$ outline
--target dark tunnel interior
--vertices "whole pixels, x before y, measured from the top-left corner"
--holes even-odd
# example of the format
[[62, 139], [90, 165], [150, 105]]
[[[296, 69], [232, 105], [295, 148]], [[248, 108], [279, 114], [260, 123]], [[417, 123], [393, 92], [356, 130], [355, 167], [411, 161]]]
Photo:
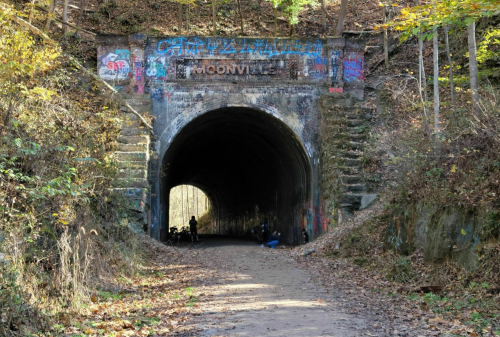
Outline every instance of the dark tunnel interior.
[[287, 241], [292, 242], [298, 225], [295, 221], [297, 213], [310, 198], [311, 174], [311, 167], [303, 146], [300, 141], [284, 123], [267, 113], [246, 108], [237, 108], [231, 107], [208, 112], [195, 119], [185, 126], [174, 139], [166, 152], [162, 163], [161, 200], [163, 212], [168, 212], [169, 190], [176, 186], [186, 184], [193, 185], [203, 190], [210, 199], [214, 208], [212, 212], [218, 227], [218, 234], [241, 236], [247, 235], [251, 227], [248, 219], [254, 215], [257, 206], [260, 219], [268, 218], [271, 229], [281, 231]]

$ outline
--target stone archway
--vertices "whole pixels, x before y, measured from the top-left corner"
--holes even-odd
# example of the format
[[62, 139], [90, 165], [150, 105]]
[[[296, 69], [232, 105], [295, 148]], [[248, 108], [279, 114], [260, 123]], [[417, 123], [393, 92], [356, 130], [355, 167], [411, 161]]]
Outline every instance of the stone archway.
[[299, 139], [285, 123], [268, 113], [243, 107], [227, 107], [207, 112], [190, 121], [178, 132], [162, 155], [158, 180], [158, 189], [160, 214], [163, 236], [167, 229], [168, 193], [171, 187], [183, 184], [191, 184], [208, 192], [209, 197], [214, 199], [216, 221], [219, 234], [242, 236], [247, 235], [252, 227], [267, 218], [272, 230], [281, 231], [286, 242], [297, 242], [301, 224], [299, 214], [312, 205], [311, 198], [314, 188], [312, 166], [305, 148]]

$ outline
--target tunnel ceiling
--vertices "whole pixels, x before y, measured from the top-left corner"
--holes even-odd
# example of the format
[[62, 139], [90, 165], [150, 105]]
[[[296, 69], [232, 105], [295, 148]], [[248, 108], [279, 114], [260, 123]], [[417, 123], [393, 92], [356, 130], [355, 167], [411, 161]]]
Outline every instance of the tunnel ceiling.
[[207, 113], [197, 118], [184, 127], [175, 138], [165, 154], [162, 165], [162, 190], [165, 194], [173, 187], [183, 184], [191, 184], [204, 190], [218, 206], [233, 215], [240, 215], [254, 211], [256, 204], [261, 212], [282, 211], [305, 202], [308, 198], [311, 170], [304, 148], [296, 137], [284, 123], [266, 113], [244, 108], [225, 108]]

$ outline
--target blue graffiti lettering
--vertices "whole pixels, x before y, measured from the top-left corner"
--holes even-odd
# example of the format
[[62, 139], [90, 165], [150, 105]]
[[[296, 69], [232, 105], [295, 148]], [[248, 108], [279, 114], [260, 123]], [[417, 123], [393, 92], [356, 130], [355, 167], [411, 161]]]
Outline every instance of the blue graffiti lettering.
[[205, 43], [200, 39], [196, 37], [195, 37], [188, 40], [186, 48], [186, 54], [188, 55], [192, 54], [195, 55], [199, 54], [197, 53], [202, 50]]
[[115, 52], [117, 55], [117, 59], [122, 59], [126, 60], [130, 59], [130, 51], [127, 49], [116, 49]]
[[277, 49], [276, 44], [276, 38], [272, 43], [268, 43], [268, 42], [267, 38], [266, 41], [263, 53], [267, 54], [269, 58], [270, 57], [277, 55], [281, 54], [280, 53]]
[[179, 38], [165, 39], [160, 41], [157, 45], [156, 52], [160, 54], [165, 54], [170, 57], [171, 56], [173, 56], [175, 50], [177, 50], [178, 56], [184, 55], [183, 54], [184, 41], [187, 39], [184, 37], [177, 37]]
[[287, 40], [285, 40], [284, 43], [281, 53], [285, 55], [288, 54], [301, 54], [301, 52], [300, 50], [302, 46], [302, 44], [300, 44], [300, 41], [296, 40], [295, 39], [293, 48], [295, 48], [299, 50], [295, 50], [291, 49], [292, 47], [289, 45]]
[[325, 58], [327, 57], [317, 56], [315, 60], [316, 65], [326, 65], [327, 63], [327, 59]]
[[243, 38], [243, 45], [241, 49], [240, 53], [249, 53], [254, 54], [256, 51], [256, 47], [254, 44], [253, 48], [249, 45], [246, 44], [246, 40], [247, 39]]
[[231, 54], [236, 53], [236, 50], [233, 45], [234, 41], [234, 39], [221, 39], [223, 46], [221, 50], [218, 52], [221, 54]]
[[210, 40], [210, 38], [207, 38], [206, 41], [206, 47], [209, 51], [209, 55], [213, 55], [214, 54], [214, 50], [216, 50], [218, 46], [218, 38], [212, 43]]
[[310, 41], [307, 41], [305, 46], [303, 47], [302, 54], [308, 56], [315, 57], [322, 54], [322, 43], [320, 40], [316, 40], [313, 45]]

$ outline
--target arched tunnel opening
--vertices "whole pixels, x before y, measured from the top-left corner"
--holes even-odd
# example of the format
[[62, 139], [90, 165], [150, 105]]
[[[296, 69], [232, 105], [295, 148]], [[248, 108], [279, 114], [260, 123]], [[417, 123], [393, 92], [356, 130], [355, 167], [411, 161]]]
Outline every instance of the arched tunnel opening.
[[299, 243], [301, 222], [300, 216], [311, 198], [311, 165], [303, 145], [291, 129], [284, 123], [275, 117], [265, 112], [247, 108], [229, 107], [208, 112], [194, 119], [179, 131], [166, 151], [161, 164], [160, 202], [163, 215], [162, 240], [168, 229], [169, 194], [172, 188], [181, 185], [192, 185], [202, 190], [210, 200], [212, 223], [215, 233], [228, 236], [249, 237], [253, 229], [264, 221], [268, 222], [270, 230], [281, 232], [282, 242], [291, 243]]

